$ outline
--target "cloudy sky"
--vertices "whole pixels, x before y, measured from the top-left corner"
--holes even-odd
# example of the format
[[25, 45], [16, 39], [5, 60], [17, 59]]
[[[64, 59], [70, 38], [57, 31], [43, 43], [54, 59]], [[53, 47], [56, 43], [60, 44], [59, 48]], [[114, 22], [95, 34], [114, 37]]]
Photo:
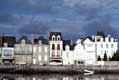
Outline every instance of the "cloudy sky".
[[18, 36], [26, 34], [27, 35], [35, 34], [40, 35], [45, 35], [50, 31], [55, 31], [62, 32], [65, 39], [72, 39], [74, 40], [80, 37], [81, 36], [91, 35], [96, 33], [98, 31], [102, 31], [104, 32], [112, 35], [119, 39], [119, 0], [0, 0], [0, 34], [4, 33], [5, 34], [15, 35]]

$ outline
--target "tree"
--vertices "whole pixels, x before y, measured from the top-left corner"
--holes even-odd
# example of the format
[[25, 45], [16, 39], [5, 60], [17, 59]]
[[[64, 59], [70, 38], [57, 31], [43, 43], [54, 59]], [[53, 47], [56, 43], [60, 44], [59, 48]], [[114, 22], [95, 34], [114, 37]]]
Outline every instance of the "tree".
[[114, 53], [114, 55], [112, 57], [112, 61], [116, 61], [116, 53]]
[[112, 61], [112, 59], [109, 55], [109, 61]]
[[106, 61], [107, 61], [107, 54], [105, 52], [103, 60]]
[[99, 55], [98, 57], [98, 61], [101, 61], [101, 57]]
[[113, 55], [111, 60], [114, 61], [119, 61], [119, 51], [115, 52], [117, 53], [113, 53], [115, 54]]
[[117, 49], [116, 54], [116, 61], [119, 61], [119, 51]]

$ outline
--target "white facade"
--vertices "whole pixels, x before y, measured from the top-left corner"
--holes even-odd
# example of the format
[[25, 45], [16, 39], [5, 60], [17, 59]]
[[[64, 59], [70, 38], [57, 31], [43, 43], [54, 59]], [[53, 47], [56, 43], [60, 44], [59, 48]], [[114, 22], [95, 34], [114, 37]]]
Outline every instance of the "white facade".
[[83, 42], [81, 39], [77, 40], [77, 42], [75, 43], [77, 43], [74, 49], [74, 59], [75, 63], [80, 64], [91, 65], [95, 65], [96, 64], [96, 60], [95, 49], [95, 43], [88, 38], [86, 38]]
[[49, 63], [49, 45], [45, 44], [35, 44], [33, 47], [33, 64], [42, 65], [50, 64]]
[[67, 46], [66, 44], [65, 49], [63, 52], [63, 65], [73, 65], [74, 61], [74, 56], [73, 51], [70, 50], [70, 46], [68, 44]]
[[85, 65], [95, 65], [97, 60], [96, 57], [97, 59], [96, 55], [95, 51], [96, 52], [95, 46], [95, 42], [94, 42], [88, 38], [85, 38], [87, 39], [83, 42], [85, 49]]
[[14, 48], [3, 47], [2, 50], [2, 59], [14, 59]]
[[[61, 58], [62, 56], [63, 46], [63, 42], [61, 41], [49, 41], [50, 45], [50, 58]], [[60, 48], [58, 51], [57, 47], [58, 48], [58, 44]], [[54, 46], [54, 50], [53, 48]]]
[[62, 57], [63, 51], [63, 43], [61, 33], [57, 32], [51, 32], [49, 38], [50, 54], [49, 59], [49, 64], [54, 65], [52, 64], [57, 65], [55, 64], [59, 65], [63, 63]]
[[74, 64], [78, 64], [83, 63], [84, 65], [85, 61], [85, 53], [84, 46], [82, 44], [80, 38], [76, 43], [76, 45], [74, 49]]
[[106, 53], [108, 58], [113, 56], [113, 55], [118, 49], [118, 43], [116, 39], [110, 36], [103, 37], [101, 36], [95, 36], [96, 52], [97, 56], [99, 56], [103, 59], [105, 53]]

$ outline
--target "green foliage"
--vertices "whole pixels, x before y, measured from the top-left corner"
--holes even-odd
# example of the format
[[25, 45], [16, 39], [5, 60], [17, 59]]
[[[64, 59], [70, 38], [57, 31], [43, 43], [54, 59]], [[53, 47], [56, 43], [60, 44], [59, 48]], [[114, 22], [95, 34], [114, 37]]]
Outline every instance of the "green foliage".
[[103, 60], [106, 61], [107, 61], [108, 57], [107, 59], [107, 54], [105, 52]]
[[109, 55], [109, 61], [113, 60], [112, 59]]
[[119, 61], [119, 51], [118, 51], [115, 53], [114, 54], [112, 57], [111, 61]]
[[99, 55], [98, 57], [98, 61], [101, 61], [101, 57]]

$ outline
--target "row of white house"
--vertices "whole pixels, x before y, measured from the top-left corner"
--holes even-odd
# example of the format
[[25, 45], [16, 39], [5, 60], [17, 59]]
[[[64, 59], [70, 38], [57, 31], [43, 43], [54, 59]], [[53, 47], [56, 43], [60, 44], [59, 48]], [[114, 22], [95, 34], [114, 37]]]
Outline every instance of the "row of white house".
[[[59, 32], [52, 32], [48, 33], [48, 39], [44, 39], [43, 37], [39, 37], [39, 39], [34, 39], [32, 42], [30, 41], [25, 37], [21, 38], [15, 45], [13, 48], [13, 49], [5, 47], [1, 49], [3, 62], [5, 60], [9, 60], [14, 62], [16, 64], [27, 64], [48, 65], [72, 65], [76, 64], [95, 65], [97, 64], [97, 58], [99, 55], [102, 59], [104, 55], [105, 52], [107, 54], [108, 58], [113, 56], [112, 55], [118, 50], [118, 44], [117, 40], [113, 37], [109, 35], [107, 35], [107, 36], [102, 33], [98, 33], [92, 37], [80, 38], [74, 43], [73, 43], [69, 40], [63, 40], [62, 38], [62, 34]], [[10, 50], [12, 51], [9, 51]]]

